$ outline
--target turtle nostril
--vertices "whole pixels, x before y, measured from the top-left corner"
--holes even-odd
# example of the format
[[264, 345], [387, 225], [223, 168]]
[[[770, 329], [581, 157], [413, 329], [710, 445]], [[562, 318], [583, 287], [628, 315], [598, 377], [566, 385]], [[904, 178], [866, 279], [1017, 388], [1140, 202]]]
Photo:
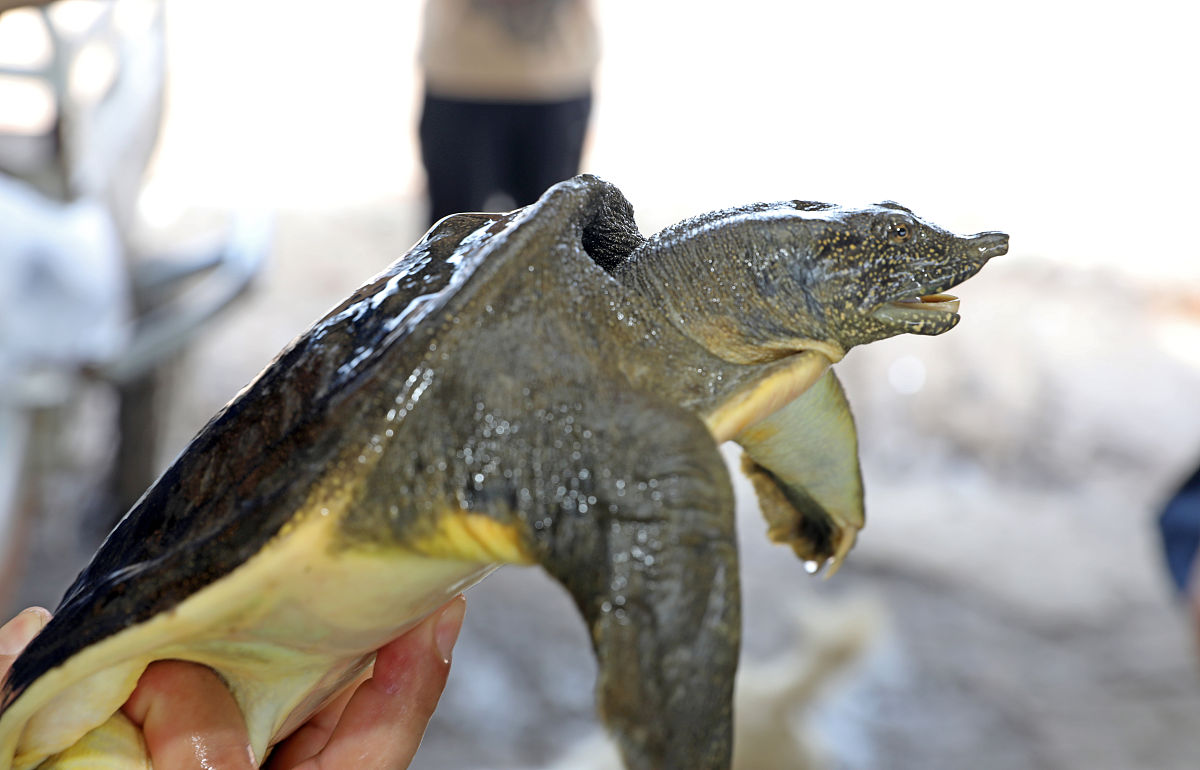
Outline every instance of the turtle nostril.
[[978, 250], [980, 256], [986, 259], [1007, 254], [1009, 245], [1009, 235], [1002, 232], [984, 232], [971, 237], [972, 246]]

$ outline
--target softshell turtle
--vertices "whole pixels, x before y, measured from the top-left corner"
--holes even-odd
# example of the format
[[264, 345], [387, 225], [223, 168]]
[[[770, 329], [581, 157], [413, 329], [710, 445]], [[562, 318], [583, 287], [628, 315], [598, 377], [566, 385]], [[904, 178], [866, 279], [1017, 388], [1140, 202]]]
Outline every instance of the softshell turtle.
[[855, 430], [841, 387], [829, 368], [852, 346], [902, 333], [941, 334], [957, 324], [957, 299], [943, 293], [1007, 250], [1006, 234], [952, 235], [891, 202], [857, 210], [804, 201], [753, 204], [688, 219], [646, 240], [635, 227], [631, 206], [614, 186], [582, 175], [551, 188], [536, 204], [508, 214], [462, 214], [441, 220], [412, 250], [298, 338], [209, 423], [115, 529], [66, 594], [52, 621], [15, 662], [0, 694], [0, 768], [88, 767], [102, 746], [140, 755], [140, 739], [118, 710], [151, 660], [175, 658], [204, 663], [220, 673], [243, 712], [258, 757], [366, 666], [373, 651], [500, 564], [539, 564], [571, 593], [590, 630], [599, 664], [598, 708], [632, 768], [724, 768], [730, 763], [732, 690], [740, 637], [740, 604], [731, 483], [717, 446], [728, 439], [740, 442], [774, 540], [791, 545], [805, 561], [841, 563], [864, 520]]

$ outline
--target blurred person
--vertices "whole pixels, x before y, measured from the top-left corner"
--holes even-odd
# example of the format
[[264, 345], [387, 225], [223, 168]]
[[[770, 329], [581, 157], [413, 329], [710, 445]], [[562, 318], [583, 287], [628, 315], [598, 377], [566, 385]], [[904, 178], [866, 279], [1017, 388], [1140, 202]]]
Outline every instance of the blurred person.
[[1197, 468], [1167, 503], [1159, 518], [1159, 523], [1167, 566], [1178, 591], [1187, 598], [1197, 635], [1200, 642], [1200, 571], [1196, 567], [1200, 549], [1200, 468]]
[[419, 131], [422, 159], [427, 174], [431, 224], [452, 213], [517, 207], [533, 203], [548, 187], [578, 173], [592, 102], [592, 82], [599, 56], [598, 37], [588, 0], [426, 0], [419, 58], [425, 81]]
[[[361, 767], [367, 761], [373, 767], [408, 767], [445, 686], [452, 650], [462, 623], [466, 603], [461, 594], [412, 629], [378, 650], [373, 669], [271, 750], [269, 768]], [[257, 767], [242, 714], [228, 689], [212, 670], [197, 664], [179, 661], [156, 661], [146, 670], [121, 711], [142, 733], [155, 770], [181, 770], [198, 766], [232, 769]], [[38, 606], [24, 610], [0, 628], [0, 682], [17, 656], [49, 621], [52, 614]]]

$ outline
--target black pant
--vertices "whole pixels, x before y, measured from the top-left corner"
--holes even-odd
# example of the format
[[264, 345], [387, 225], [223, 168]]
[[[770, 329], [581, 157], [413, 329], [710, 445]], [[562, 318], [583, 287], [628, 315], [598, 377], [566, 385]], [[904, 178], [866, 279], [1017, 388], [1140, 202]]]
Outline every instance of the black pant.
[[501, 193], [510, 196], [518, 207], [534, 202], [549, 186], [577, 174], [591, 106], [591, 94], [564, 102], [526, 103], [464, 101], [433, 96], [426, 93], [419, 128], [423, 163], [426, 169], [431, 206], [430, 223], [450, 214], [467, 211], [481, 211], [487, 198]]

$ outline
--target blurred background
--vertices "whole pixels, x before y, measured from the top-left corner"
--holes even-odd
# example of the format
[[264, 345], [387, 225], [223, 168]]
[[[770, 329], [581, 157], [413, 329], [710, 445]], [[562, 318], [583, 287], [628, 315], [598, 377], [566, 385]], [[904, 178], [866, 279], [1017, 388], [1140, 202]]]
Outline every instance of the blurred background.
[[[602, 51], [582, 168], [616, 183], [634, 205], [643, 234], [702, 211], [759, 200], [798, 198], [853, 204], [893, 199], [953, 231], [1006, 230], [1012, 251], [961, 288], [963, 323], [942, 339], [893, 339], [853, 351], [838, 367], [859, 421], [869, 522], [846, 566], [829, 582], [810, 578], [788, 552], [769, 545], [749, 487], [738, 480], [746, 635], [739, 704], [740, 768], [1193, 768], [1200, 751], [1200, 660], [1192, 620], [1164, 569], [1155, 517], [1200, 459], [1200, 254], [1196, 236], [1200, 159], [1194, 35], [1200, 12], [1184, 3], [903, 3], [596, 1], [593, 8]], [[5, 616], [32, 602], [53, 607], [136, 481], [163, 468], [199, 428], [295, 335], [406, 250], [426, 228], [426, 184], [416, 139], [423, 78], [416, 62], [422, 10], [418, 0], [353, 0], [321, 5], [266, 0], [132, 1], [115, 19], [74, 0], [56, 22], [75, 70], [46, 58], [40, 10], [0, 14], [0, 167], [23, 186], [0, 198], [0, 299], [10, 310], [0, 321], [0, 602]], [[450, 684], [415, 768], [614, 767], [592, 715], [593, 664], [585, 631], [566, 595], [534, 570], [505, 569], [474, 589]], [[99, 19], [116, 31], [98, 54], [73, 35]], [[70, 107], [20, 73], [37, 70], [72, 94]], [[152, 73], [128, 86], [129, 103], [108, 96], [122, 71]], [[63, 108], [95, 131], [72, 133], [54, 121]], [[110, 170], [89, 165], [93, 158], [125, 158]], [[38, 153], [70, 155], [65, 171]]]

